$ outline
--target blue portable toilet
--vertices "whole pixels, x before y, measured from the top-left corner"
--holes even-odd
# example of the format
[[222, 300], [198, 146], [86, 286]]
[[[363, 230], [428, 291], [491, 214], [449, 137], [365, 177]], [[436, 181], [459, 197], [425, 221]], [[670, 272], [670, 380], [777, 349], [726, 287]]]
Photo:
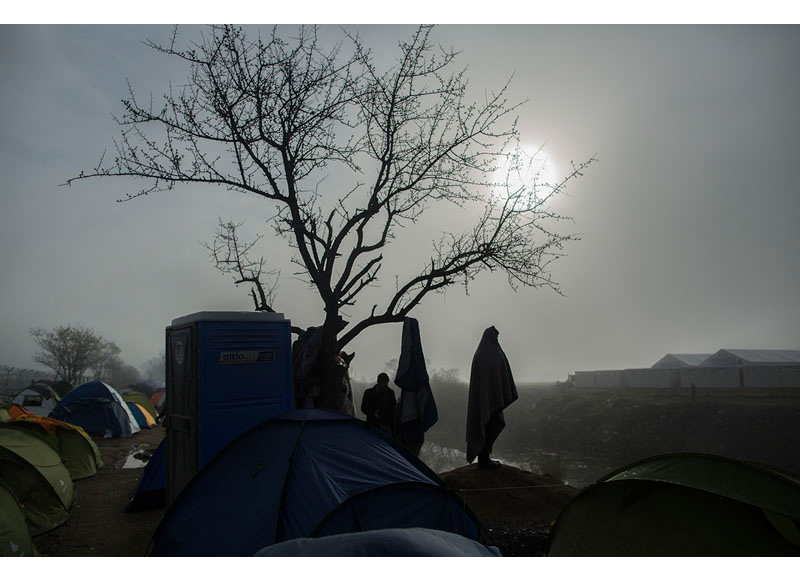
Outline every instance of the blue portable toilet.
[[251, 556], [265, 547], [296, 538], [324, 537], [347, 533], [396, 528], [422, 528], [452, 533], [478, 542], [481, 538], [481, 523], [458, 496], [423, 462], [392, 438], [355, 417], [324, 409], [300, 409], [271, 418], [238, 437], [197, 473], [168, 507], [151, 540], [150, 556]]
[[229, 442], [252, 427], [276, 415], [294, 409], [292, 373], [290, 323], [282, 314], [262, 312], [199, 312], [175, 319], [166, 330], [167, 464], [167, 505], [171, 502], [191, 478]]

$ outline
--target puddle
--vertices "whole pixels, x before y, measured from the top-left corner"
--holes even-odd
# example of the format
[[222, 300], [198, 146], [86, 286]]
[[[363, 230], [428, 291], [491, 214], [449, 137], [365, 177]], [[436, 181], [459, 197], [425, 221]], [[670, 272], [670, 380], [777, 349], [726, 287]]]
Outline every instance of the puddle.
[[120, 467], [124, 469], [131, 469], [144, 468], [147, 464], [147, 460], [143, 461], [135, 457], [134, 457], [133, 453], [126, 458], [124, 462]]
[[143, 445], [132, 449], [127, 456], [116, 461], [115, 467], [119, 469], [140, 469], [146, 466], [153, 453]]

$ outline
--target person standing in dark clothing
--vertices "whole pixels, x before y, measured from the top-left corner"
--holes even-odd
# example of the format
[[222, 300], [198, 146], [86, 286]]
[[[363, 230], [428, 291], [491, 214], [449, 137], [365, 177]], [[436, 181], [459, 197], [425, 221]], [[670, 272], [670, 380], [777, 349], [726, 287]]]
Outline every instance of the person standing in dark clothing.
[[485, 330], [473, 358], [470, 377], [466, 432], [467, 452], [467, 460], [470, 464], [477, 456], [479, 468], [499, 468], [501, 463], [491, 460], [490, 456], [494, 442], [505, 426], [503, 410], [519, 398], [509, 362], [498, 341], [499, 331], [493, 326]]
[[431, 388], [422, 348], [419, 324], [415, 318], [406, 317], [403, 322], [401, 349], [396, 377], [394, 382], [401, 390], [395, 416], [394, 429], [395, 439], [418, 457], [423, 446], [425, 432], [438, 421], [438, 412]]
[[389, 386], [389, 376], [385, 373], [380, 373], [377, 378], [377, 384], [364, 392], [361, 405], [361, 411], [366, 417], [367, 423], [393, 437], [393, 426], [396, 404], [396, 398], [394, 392]]

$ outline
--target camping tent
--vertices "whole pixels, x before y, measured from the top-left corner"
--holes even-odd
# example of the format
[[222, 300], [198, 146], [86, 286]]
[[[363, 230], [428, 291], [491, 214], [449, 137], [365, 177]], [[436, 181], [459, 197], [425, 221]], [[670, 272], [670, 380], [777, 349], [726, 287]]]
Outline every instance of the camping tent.
[[767, 466], [707, 454], [677, 453], [656, 456], [640, 460], [602, 478], [576, 496], [559, 515], [551, 532], [550, 556], [800, 556], [800, 478]]
[[82, 427], [88, 434], [106, 437], [128, 437], [140, 430], [137, 422], [119, 393], [112, 387], [100, 381], [95, 381], [79, 385], [64, 397], [48, 416]]
[[321, 409], [300, 409], [266, 420], [235, 439], [198, 472], [169, 506], [153, 535], [151, 555], [226, 556], [249, 556], [272, 544], [300, 537], [319, 537], [342, 533], [391, 528], [422, 527], [456, 533], [473, 540], [478, 540], [480, 525], [476, 518], [427, 466], [394, 440], [352, 416]]
[[138, 425], [140, 429], [150, 428], [157, 425], [155, 418], [139, 403], [127, 402], [126, 403]]
[[15, 395], [11, 402], [25, 407], [29, 411], [40, 416], [47, 416], [57, 404], [60, 398], [50, 385], [39, 383], [33, 383]]
[[69, 472], [56, 452], [46, 443], [32, 434], [16, 429], [0, 429], [0, 479], [4, 480], [15, 494], [21, 505], [32, 535], [49, 531], [65, 521], [74, 499], [74, 487]]
[[32, 556], [36, 554], [24, 516], [18, 500], [12, 490], [0, 478], [0, 557], [17, 556]]
[[19, 429], [38, 437], [52, 447], [58, 454], [69, 471], [71, 478], [77, 480], [89, 477], [95, 474], [103, 464], [98, 448], [82, 428], [77, 426], [50, 418], [33, 415], [27, 415], [0, 425], [0, 428]]
[[11, 405], [2, 404], [0, 407], [0, 422], [12, 420], [25, 415], [35, 415], [18, 404], [9, 404]]
[[159, 508], [163, 508], [166, 504], [166, 437], [156, 448], [145, 467], [132, 497], [125, 511], [135, 511]]
[[141, 406], [154, 418], [158, 418], [158, 412], [150, 399], [143, 394], [137, 391], [131, 391], [123, 394], [123, 401], [130, 403], [135, 403]]
[[164, 417], [166, 414], [166, 406], [167, 398], [165, 395], [165, 391], [158, 391], [151, 396], [151, 402], [155, 407], [158, 413], [156, 417], [158, 419]]
[[156, 392], [151, 395], [150, 399], [152, 404], [156, 407], [157, 411], [160, 411], [166, 401], [164, 397], [165, 391], [161, 390]]
[[393, 528], [359, 532], [345, 533], [319, 538], [298, 538], [269, 546], [257, 552], [254, 556], [265, 557], [326, 557], [337, 556], [352, 557], [356, 556], [379, 557], [493, 557], [502, 556], [497, 547], [489, 547], [459, 535], [444, 531], [421, 528]]

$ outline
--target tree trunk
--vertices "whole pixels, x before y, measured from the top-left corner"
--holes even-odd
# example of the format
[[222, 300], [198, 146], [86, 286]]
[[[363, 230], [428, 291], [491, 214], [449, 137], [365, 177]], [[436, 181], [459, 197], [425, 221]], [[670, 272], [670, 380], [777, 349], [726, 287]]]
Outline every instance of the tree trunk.
[[341, 327], [341, 322], [337, 311], [330, 309], [327, 313], [325, 322], [323, 326], [323, 336], [318, 358], [318, 362], [320, 373], [320, 390], [319, 407], [342, 412], [352, 413], [352, 405], [348, 406], [348, 400], [352, 400], [347, 373], [347, 369], [340, 364], [338, 341], [337, 337]]

